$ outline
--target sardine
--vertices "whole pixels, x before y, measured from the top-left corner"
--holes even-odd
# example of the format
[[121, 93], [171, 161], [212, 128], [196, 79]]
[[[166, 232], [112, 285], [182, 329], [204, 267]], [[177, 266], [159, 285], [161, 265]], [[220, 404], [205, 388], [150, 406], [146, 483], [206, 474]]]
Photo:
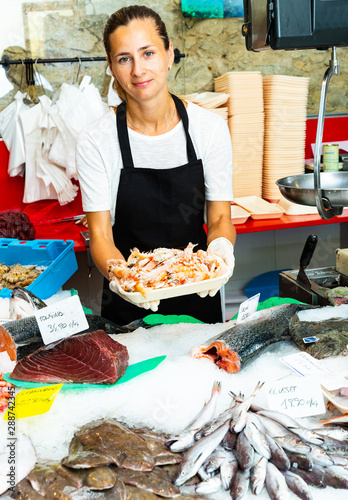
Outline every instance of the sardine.
[[247, 438], [243, 429], [238, 435], [235, 450], [235, 456], [241, 469], [246, 470], [250, 469], [253, 465], [254, 461], [254, 457], [255, 451], [251, 444]]
[[284, 477], [280, 471], [272, 463], [268, 462], [267, 467], [265, 483], [266, 488], [269, 495], [272, 500], [288, 500], [290, 497], [290, 492], [288, 488]]
[[191, 355], [196, 358], [207, 358], [214, 362], [218, 367], [223, 369], [229, 373], [235, 373], [239, 372], [240, 368], [260, 353], [263, 349], [272, 344], [284, 340], [289, 340], [289, 323], [290, 319], [297, 311], [309, 308], [313, 308], [313, 306], [298, 304], [283, 304], [283, 305], [272, 307], [258, 312], [253, 315], [251, 320], [232, 326], [214, 338], [209, 340], [206, 344], [198, 346], [191, 350]]
[[212, 452], [221, 442], [229, 428], [229, 420], [228, 420], [212, 433], [202, 438], [186, 452], [181, 463], [178, 468], [178, 472], [174, 482], [175, 486], [179, 486], [195, 475], [203, 463]]
[[283, 474], [285, 478], [288, 488], [296, 494], [300, 498], [303, 500], [312, 500], [312, 496], [307, 484], [300, 476], [293, 473], [289, 471], [284, 471]]
[[220, 467], [220, 474], [221, 478], [222, 486], [226, 491], [230, 488], [235, 475], [238, 469], [238, 463], [234, 453], [230, 451], [225, 458]]
[[181, 432], [179, 436], [171, 438], [166, 442], [166, 446], [170, 448], [171, 451], [176, 452], [181, 452], [186, 450], [194, 444], [195, 440], [195, 434], [205, 425], [212, 420], [214, 413], [215, 413], [217, 400], [221, 392], [221, 384], [219, 381], [215, 381], [212, 388], [211, 397], [191, 423]]
[[302, 439], [310, 443], [318, 445], [322, 444], [324, 441], [324, 439], [314, 431], [306, 428], [302, 426], [295, 420], [289, 416], [283, 413], [275, 411], [269, 410], [262, 410], [256, 413], [265, 416], [279, 423], [290, 430], [292, 432], [297, 435]]
[[237, 471], [231, 485], [230, 489], [230, 493], [233, 500], [240, 500], [247, 492], [249, 487], [250, 479], [250, 470], [237, 470]]
[[264, 486], [265, 482], [266, 475], [267, 469], [267, 459], [263, 456], [258, 456], [258, 460], [251, 469], [250, 474], [251, 489], [253, 494], [256, 495], [260, 494]]

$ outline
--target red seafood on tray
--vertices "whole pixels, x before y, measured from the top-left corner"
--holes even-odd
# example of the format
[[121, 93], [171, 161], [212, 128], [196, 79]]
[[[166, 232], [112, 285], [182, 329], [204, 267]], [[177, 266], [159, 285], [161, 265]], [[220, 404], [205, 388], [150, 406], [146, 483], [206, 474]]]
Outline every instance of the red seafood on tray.
[[202, 250], [193, 253], [194, 246], [191, 242], [184, 250], [178, 249], [159, 248], [149, 252], [140, 252], [137, 248], [133, 249], [127, 260], [115, 259], [108, 261], [111, 289], [116, 288], [117, 293], [135, 304], [150, 301], [160, 300], [177, 296], [207, 291], [222, 287], [228, 280], [230, 275], [228, 268], [222, 259], [216, 255]]

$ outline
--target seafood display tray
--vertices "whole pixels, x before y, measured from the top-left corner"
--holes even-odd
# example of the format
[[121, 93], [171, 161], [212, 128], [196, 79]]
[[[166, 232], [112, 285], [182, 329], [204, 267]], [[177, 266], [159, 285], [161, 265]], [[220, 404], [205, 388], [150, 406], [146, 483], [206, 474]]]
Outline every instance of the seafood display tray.
[[207, 291], [220, 288], [228, 282], [230, 272], [227, 266], [221, 261], [221, 266], [224, 272], [220, 276], [202, 281], [199, 282], [189, 283], [173, 287], [168, 287], [147, 292], [146, 298], [139, 292], [125, 292], [119, 285], [118, 280], [114, 280], [113, 282], [117, 287], [117, 292], [120, 296], [133, 303], [137, 304], [149, 301], [156, 301], [181, 296]]
[[[34, 240], [30, 241], [7, 238], [0, 238], [0, 262], [10, 266], [15, 264], [28, 265], [33, 265], [45, 267], [44, 271], [26, 288], [37, 296], [43, 300], [48, 298], [57, 292], [62, 285], [74, 274], [78, 267], [74, 249], [74, 241], [70, 240]], [[11, 296], [12, 289], [3, 288], [0, 292], [0, 297], [5, 298]]]

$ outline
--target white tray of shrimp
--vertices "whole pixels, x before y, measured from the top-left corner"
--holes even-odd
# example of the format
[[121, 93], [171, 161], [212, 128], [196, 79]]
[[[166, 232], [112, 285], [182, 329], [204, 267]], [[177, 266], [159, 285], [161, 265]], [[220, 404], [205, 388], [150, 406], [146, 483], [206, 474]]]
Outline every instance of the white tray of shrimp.
[[230, 276], [229, 269], [220, 257], [202, 250], [193, 253], [194, 245], [190, 244], [184, 250], [176, 249], [159, 248], [151, 252], [141, 252], [137, 249], [133, 249], [127, 261], [121, 260], [112, 260], [108, 261], [109, 270], [110, 288], [126, 300], [138, 304], [149, 301], [154, 301], [213, 290], [221, 288], [228, 280]]

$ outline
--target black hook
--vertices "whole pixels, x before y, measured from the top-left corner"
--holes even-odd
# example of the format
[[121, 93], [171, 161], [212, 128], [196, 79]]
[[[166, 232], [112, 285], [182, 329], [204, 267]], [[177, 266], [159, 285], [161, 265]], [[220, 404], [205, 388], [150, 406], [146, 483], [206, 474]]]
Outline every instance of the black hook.
[[181, 51], [177, 48], [175, 49], [174, 50], [174, 63], [177, 64], [179, 63], [181, 58], [185, 58], [186, 56], [186, 55], [179, 52]]
[[25, 59], [24, 61], [26, 68], [26, 81], [28, 86], [33, 85], [35, 85], [34, 70], [33, 65], [34, 67], [34, 61], [31, 59]]

